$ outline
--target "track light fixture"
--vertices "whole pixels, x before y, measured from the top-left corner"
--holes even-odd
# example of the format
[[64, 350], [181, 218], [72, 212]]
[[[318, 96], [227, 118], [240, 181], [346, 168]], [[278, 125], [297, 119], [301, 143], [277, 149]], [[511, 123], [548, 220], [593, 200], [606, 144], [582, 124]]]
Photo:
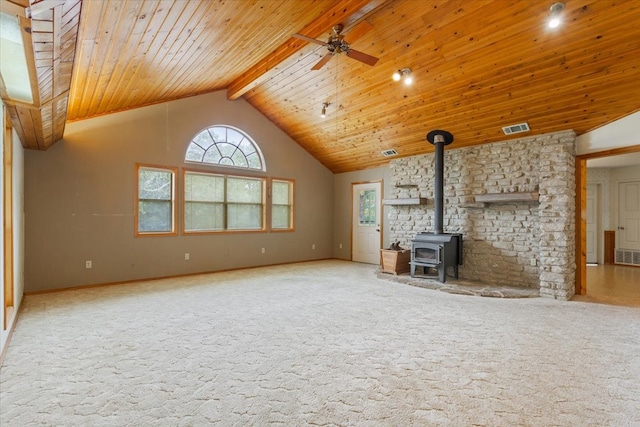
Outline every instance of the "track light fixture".
[[321, 117], [324, 118], [326, 117], [326, 110], [330, 103], [326, 102], [325, 102], [322, 104]]
[[409, 68], [401, 68], [403, 69], [397, 71], [393, 73], [392, 78], [394, 81], [398, 81], [403, 80], [405, 85], [410, 85], [413, 83], [413, 79], [411, 75], [411, 69]]
[[565, 4], [561, 2], [556, 2], [551, 5], [550, 10], [551, 17], [548, 23], [549, 28], [556, 28], [560, 25], [561, 21], [561, 14], [565, 7]]

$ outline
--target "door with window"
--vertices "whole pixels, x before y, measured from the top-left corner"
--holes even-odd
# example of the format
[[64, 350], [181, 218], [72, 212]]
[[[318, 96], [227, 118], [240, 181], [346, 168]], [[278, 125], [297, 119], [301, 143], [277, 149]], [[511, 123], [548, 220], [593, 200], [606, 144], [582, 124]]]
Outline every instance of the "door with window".
[[379, 264], [380, 260], [381, 238], [381, 182], [373, 182], [371, 183], [353, 184], [352, 195], [353, 199], [352, 204], [352, 260], [358, 262], [373, 264]]

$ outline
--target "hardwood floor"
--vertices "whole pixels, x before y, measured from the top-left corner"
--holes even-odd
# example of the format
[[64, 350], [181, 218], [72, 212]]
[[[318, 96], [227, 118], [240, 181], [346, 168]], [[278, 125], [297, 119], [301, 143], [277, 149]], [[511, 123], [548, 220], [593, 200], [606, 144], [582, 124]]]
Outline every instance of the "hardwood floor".
[[599, 265], [597, 266], [587, 266], [587, 291], [586, 295], [576, 295], [571, 299], [575, 301], [580, 301], [629, 306], [636, 307], [640, 307], [640, 267], [613, 265]]

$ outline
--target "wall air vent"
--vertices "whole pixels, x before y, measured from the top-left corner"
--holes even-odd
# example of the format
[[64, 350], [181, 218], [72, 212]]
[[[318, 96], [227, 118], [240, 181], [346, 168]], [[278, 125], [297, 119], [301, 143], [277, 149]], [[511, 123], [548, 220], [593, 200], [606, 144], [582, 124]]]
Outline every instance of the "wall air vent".
[[388, 150], [384, 150], [381, 152], [384, 157], [386, 157], [398, 155], [398, 152], [394, 149], [386, 149]]
[[524, 122], [519, 124], [507, 126], [503, 127], [502, 129], [505, 134], [505, 135], [509, 135], [517, 133], [527, 132], [531, 130], [530, 129], [528, 123]]
[[633, 250], [621, 249], [615, 248], [615, 263], [618, 264], [640, 266], [640, 250]]

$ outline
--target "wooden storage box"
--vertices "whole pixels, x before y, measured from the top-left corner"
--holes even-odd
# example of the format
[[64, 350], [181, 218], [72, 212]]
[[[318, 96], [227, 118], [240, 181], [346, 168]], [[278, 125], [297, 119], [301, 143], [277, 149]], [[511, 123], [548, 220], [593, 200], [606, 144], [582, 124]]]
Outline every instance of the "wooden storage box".
[[385, 273], [390, 273], [396, 275], [409, 272], [410, 271], [411, 251], [407, 249], [399, 251], [387, 249], [381, 249], [381, 271]]

